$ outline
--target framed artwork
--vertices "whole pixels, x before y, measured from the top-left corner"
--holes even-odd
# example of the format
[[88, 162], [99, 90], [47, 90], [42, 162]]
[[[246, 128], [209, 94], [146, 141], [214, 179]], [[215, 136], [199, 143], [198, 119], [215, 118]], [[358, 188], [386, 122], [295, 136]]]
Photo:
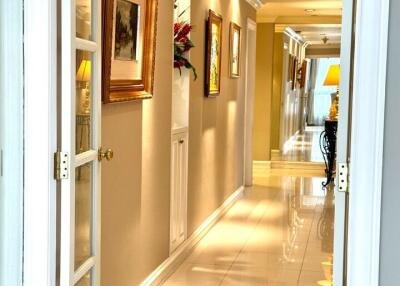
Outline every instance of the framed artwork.
[[293, 60], [292, 77], [292, 90], [294, 90], [296, 86], [296, 84], [297, 70], [298, 60], [294, 55]]
[[205, 95], [209, 97], [212, 96], [216, 96], [220, 94], [221, 68], [221, 56], [222, 34], [222, 17], [217, 14], [211, 10], [209, 10], [209, 17], [207, 23], [207, 43], [206, 58]]
[[306, 60], [304, 60], [301, 67], [301, 73], [300, 84], [300, 88], [305, 88], [306, 83], [307, 71], [308, 64]]
[[235, 78], [239, 78], [240, 76], [240, 63], [241, 41], [241, 27], [235, 23], [231, 22], [230, 27], [230, 56], [229, 65], [230, 77]]
[[292, 76], [293, 62], [293, 57], [290, 53], [289, 55], [288, 62], [287, 80], [287, 82], [290, 82], [292, 80]]
[[155, 58], [156, 28], [157, 20], [157, 0], [103, 0], [103, 52], [102, 59], [103, 63], [102, 67], [103, 87], [102, 94], [103, 104], [151, 98], [153, 93], [154, 70]]

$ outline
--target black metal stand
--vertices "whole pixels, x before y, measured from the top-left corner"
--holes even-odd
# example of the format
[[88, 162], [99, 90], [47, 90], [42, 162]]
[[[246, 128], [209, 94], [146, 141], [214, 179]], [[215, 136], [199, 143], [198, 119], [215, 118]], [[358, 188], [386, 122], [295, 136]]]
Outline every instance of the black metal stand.
[[324, 187], [328, 186], [334, 179], [335, 169], [336, 152], [337, 130], [338, 122], [335, 120], [325, 120], [325, 130], [321, 133], [320, 140], [320, 147], [323, 154], [324, 159], [326, 168], [325, 170], [326, 176], [327, 181], [323, 183]]

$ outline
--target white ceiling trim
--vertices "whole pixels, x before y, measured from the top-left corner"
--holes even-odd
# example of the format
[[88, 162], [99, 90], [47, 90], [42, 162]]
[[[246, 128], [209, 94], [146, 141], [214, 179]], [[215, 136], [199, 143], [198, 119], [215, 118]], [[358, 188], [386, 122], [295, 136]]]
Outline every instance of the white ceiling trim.
[[301, 43], [307, 44], [307, 43], [303, 38], [303, 37], [295, 32], [292, 28], [288, 27], [286, 27], [283, 32], [285, 34], [291, 38]]
[[245, 0], [256, 9], [260, 9], [261, 8], [263, 4], [261, 0]]

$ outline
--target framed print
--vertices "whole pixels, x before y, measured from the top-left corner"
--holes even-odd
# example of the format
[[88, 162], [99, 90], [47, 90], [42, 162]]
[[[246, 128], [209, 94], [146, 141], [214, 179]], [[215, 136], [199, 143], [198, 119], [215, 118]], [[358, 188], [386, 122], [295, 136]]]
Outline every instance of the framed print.
[[230, 77], [235, 78], [239, 78], [240, 76], [240, 63], [241, 41], [241, 27], [235, 23], [231, 22], [230, 27], [230, 56], [229, 65]]
[[293, 56], [290, 54], [289, 53], [288, 60], [288, 65], [287, 78], [287, 82], [290, 82], [292, 78], [292, 74], [293, 62]]
[[292, 90], [294, 90], [296, 86], [296, 82], [297, 72], [298, 61], [297, 57], [293, 57], [293, 61], [292, 76]]
[[289, 54], [289, 62], [288, 66], [287, 81], [290, 82], [293, 80], [293, 76], [294, 60], [294, 56], [291, 54]]
[[206, 69], [205, 96], [216, 96], [220, 94], [221, 68], [221, 55], [222, 33], [222, 17], [217, 14], [211, 10], [209, 10], [209, 17], [207, 23], [207, 39], [206, 62]]
[[103, 104], [151, 98], [153, 93], [154, 70], [155, 58], [156, 28], [157, 20], [157, 0], [103, 0], [103, 54], [102, 58], [103, 62], [102, 68], [103, 86], [102, 94]]
[[303, 60], [302, 66], [301, 69], [300, 87], [301, 88], [305, 88], [306, 83], [306, 79], [308, 70], [307, 71], [308, 64], [306, 60]]

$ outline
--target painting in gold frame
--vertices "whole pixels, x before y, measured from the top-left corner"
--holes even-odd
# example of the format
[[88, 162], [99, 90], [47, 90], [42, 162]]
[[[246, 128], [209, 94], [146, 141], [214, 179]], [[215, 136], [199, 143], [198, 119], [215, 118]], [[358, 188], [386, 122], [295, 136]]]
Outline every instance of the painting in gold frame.
[[298, 58], [294, 56], [293, 58], [293, 62], [292, 77], [292, 89], [293, 91], [296, 87], [297, 70], [298, 62]]
[[220, 94], [221, 79], [221, 64], [222, 30], [222, 17], [217, 14], [211, 10], [209, 10], [209, 17], [207, 23], [207, 43], [206, 58], [205, 95], [209, 97], [216, 96]]
[[301, 67], [301, 73], [300, 86], [301, 90], [303, 88], [305, 88], [307, 76], [308, 68], [308, 62], [305, 60], [304, 59]]
[[155, 54], [157, 15], [157, 8], [158, 0], [103, 0], [103, 32], [102, 36], [103, 40], [102, 67], [102, 94], [103, 104], [112, 103], [151, 98], [153, 93]]
[[230, 27], [230, 54], [229, 67], [230, 77], [233, 78], [239, 78], [240, 76], [240, 70], [241, 66], [240, 64], [241, 42], [241, 27], [235, 23], [231, 22]]
[[290, 82], [292, 81], [293, 74], [294, 62], [294, 56], [290, 54], [289, 55], [288, 64], [287, 81]]

